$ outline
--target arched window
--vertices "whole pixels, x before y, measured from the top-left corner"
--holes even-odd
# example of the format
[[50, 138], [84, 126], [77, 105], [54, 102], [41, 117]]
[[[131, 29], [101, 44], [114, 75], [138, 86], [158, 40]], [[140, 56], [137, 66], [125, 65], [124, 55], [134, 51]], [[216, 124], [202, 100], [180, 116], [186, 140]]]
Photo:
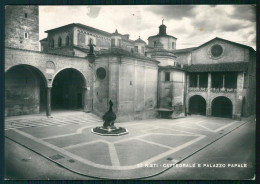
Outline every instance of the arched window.
[[70, 45], [69, 41], [70, 43], [70, 37], [68, 35], [66, 38], [66, 46], [69, 46]]
[[61, 47], [62, 43], [62, 41], [61, 37], [59, 37], [58, 42], [58, 47]]
[[54, 39], [52, 39], [50, 43], [50, 47], [53, 48], [54, 48]]

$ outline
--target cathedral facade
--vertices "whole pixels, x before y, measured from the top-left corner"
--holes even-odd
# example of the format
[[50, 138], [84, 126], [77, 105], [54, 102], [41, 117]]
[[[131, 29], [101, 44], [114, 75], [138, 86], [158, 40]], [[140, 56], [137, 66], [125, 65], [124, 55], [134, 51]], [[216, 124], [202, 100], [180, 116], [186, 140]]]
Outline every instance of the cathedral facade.
[[[256, 53], [251, 47], [220, 38], [215, 38], [197, 47], [182, 49], [177, 49], [177, 38], [167, 34], [167, 28], [163, 21], [159, 28], [158, 34], [148, 38], [148, 44], [139, 37], [135, 40], [129, 40], [130, 34], [122, 34], [117, 30], [111, 33], [85, 25], [75, 23], [45, 31], [49, 35], [44, 39], [40, 40], [42, 50], [38, 52], [39, 31], [38, 6], [10, 6], [6, 8], [5, 45], [5, 84], [5, 116], [12, 116], [45, 112], [49, 117], [54, 109], [69, 109], [95, 113], [101, 117], [107, 110], [109, 100], [113, 101], [115, 111], [118, 117], [118, 121], [124, 121], [155, 118], [175, 118], [184, 117], [191, 114], [196, 114], [237, 119], [255, 113], [255, 85]], [[94, 53], [91, 54], [90, 46], [94, 47]]]

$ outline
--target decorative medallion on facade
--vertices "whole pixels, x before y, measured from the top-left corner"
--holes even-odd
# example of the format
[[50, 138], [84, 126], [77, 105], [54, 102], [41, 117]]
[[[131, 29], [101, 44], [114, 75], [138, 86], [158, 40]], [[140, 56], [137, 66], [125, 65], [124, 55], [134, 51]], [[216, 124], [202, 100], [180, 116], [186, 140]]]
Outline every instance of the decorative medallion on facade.
[[209, 53], [211, 57], [211, 58], [216, 59], [220, 59], [218, 58], [222, 57], [224, 50], [222, 46], [218, 44], [213, 45], [210, 49], [209, 52]]
[[103, 68], [101, 67], [96, 70], [96, 75], [98, 79], [103, 80], [106, 76], [106, 70]]
[[53, 75], [55, 72], [55, 64], [51, 61], [47, 61], [46, 64], [46, 68], [47, 78], [50, 79], [51, 79]]

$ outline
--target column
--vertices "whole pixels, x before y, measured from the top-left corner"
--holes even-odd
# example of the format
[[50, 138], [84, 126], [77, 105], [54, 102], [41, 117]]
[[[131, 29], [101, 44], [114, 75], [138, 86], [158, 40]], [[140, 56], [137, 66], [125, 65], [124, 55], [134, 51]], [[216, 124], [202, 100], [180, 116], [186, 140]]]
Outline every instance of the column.
[[223, 87], [222, 87], [224, 90], [225, 86], [225, 75], [223, 73]]
[[47, 91], [47, 103], [46, 114], [47, 116], [51, 116], [51, 88], [53, 88], [48, 86], [46, 89]]
[[208, 73], [208, 85], [207, 94], [206, 109], [206, 116], [211, 116], [212, 112], [211, 111], [211, 73]]
[[83, 89], [82, 94], [82, 99], [83, 111], [86, 112], [88, 111], [87, 102], [87, 87], [84, 86], [82, 89]]
[[200, 78], [198, 73], [197, 78], [197, 88], [199, 88], [199, 78]]

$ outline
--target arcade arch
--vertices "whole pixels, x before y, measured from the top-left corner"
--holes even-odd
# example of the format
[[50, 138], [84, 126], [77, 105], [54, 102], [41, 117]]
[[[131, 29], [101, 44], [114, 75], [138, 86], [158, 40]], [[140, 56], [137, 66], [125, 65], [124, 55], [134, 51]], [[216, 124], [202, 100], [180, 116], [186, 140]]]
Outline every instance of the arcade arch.
[[212, 116], [218, 117], [231, 118], [232, 118], [232, 114], [233, 106], [232, 102], [229, 98], [222, 96], [221, 96], [214, 98], [212, 101]]
[[191, 97], [190, 96], [189, 103], [189, 113], [191, 114], [195, 114], [206, 115], [206, 103], [205, 99], [201, 96], [199, 95], [195, 95]]
[[16, 65], [7, 70], [5, 74], [5, 116], [12, 116], [39, 113], [46, 110], [46, 88], [47, 82], [45, 77], [42, 72], [38, 69], [30, 65], [26, 65], [22, 64], [23, 65]]

